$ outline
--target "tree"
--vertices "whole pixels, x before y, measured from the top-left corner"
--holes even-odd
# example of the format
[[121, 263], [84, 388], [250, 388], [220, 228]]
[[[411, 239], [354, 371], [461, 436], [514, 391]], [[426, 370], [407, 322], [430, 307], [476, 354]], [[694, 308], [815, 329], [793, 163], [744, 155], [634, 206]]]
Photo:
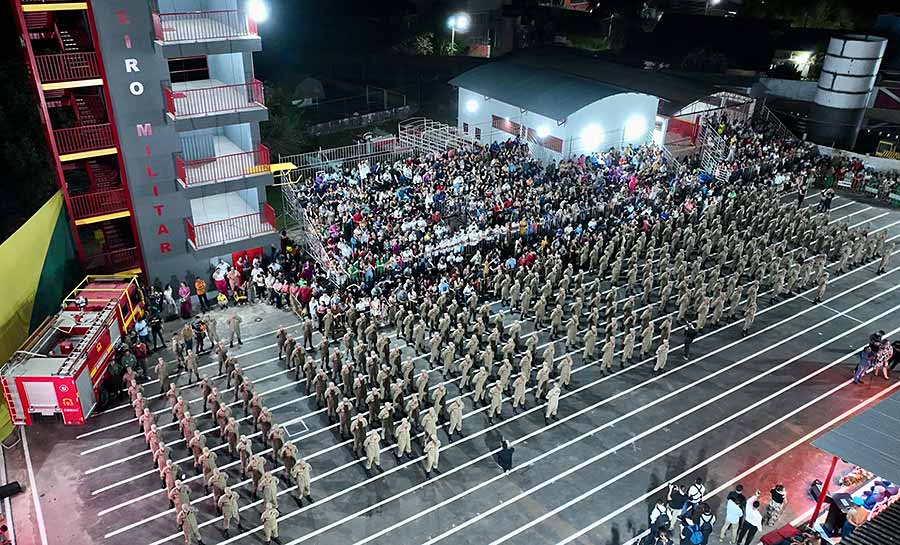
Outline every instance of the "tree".
[[309, 142], [304, 130], [303, 111], [292, 104], [291, 94], [275, 84], [267, 82], [264, 86], [266, 90], [266, 101], [269, 112], [269, 121], [260, 125], [262, 140], [272, 150], [273, 154], [292, 154], [301, 152]]
[[24, 63], [22, 52], [18, 44], [18, 35], [14, 28], [7, 28], [5, 34], [8, 43], [0, 60], [0, 71], [4, 76], [0, 81], [0, 94], [3, 98], [3, 106], [0, 110], [0, 132], [8, 137], [0, 146], [0, 161], [5, 167], [4, 185], [6, 192], [0, 206], [0, 240], [4, 240], [33, 215], [57, 190], [56, 182], [40, 121], [38, 108]]
[[790, 21], [792, 26], [806, 28], [841, 29], [849, 29], [869, 22], [871, 18], [870, 7], [850, 0], [746, 0], [743, 5], [742, 14], [752, 16], [785, 20]]
[[435, 37], [433, 32], [424, 32], [410, 37], [399, 44], [396, 48], [403, 53], [413, 55], [431, 55], [435, 54]]

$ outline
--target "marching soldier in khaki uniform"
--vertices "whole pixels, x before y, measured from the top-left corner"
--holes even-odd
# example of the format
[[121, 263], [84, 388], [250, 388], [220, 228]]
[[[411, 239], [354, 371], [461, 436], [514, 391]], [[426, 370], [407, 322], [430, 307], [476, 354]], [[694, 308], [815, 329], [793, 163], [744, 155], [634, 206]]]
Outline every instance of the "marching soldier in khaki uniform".
[[221, 397], [218, 388], [215, 387], [210, 390], [210, 392], [204, 399], [204, 411], [208, 409], [213, 418], [215, 419], [218, 411], [221, 406]]
[[229, 453], [233, 459], [238, 456], [237, 446], [238, 444], [238, 425], [236, 421], [233, 417], [229, 417], [223, 430], [223, 436], [228, 445], [228, 449]]
[[657, 326], [652, 322], [648, 322], [641, 333], [641, 357], [642, 361], [653, 348], [653, 335]]
[[422, 414], [420, 418], [420, 423], [426, 437], [438, 434], [437, 433], [437, 416], [433, 407], [428, 407]]
[[611, 336], [606, 338], [603, 348], [602, 362], [600, 370], [602, 375], [605, 376], [607, 372], [611, 370], [615, 349], [615, 336]]
[[252, 494], [255, 500], [258, 494], [260, 481], [262, 477], [266, 472], [265, 465], [265, 458], [255, 454], [250, 456], [247, 466], [247, 470], [250, 474], [252, 481]]
[[206, 439], [199, 430], [195, 430], [188, 443], [188, 447], [191, 449], [193, 457], [193, 465], [195, 469], [200, 468], [200, 457], [206, 447]]
[[511, 376], [513, 369], [510, 362], [507, 358], [500, 367], [498, 371], [498, 382], [503, 392], [507, 392], [509, 385], [509, 380]]
[[404, 417], [400, 421], [395, 428], [395, 435], [397, 443], [397, 449], [395, 453], [395, 457], [399, 463], [402, 456], [406, 455], [408, 457], [412, 456], [411, 444], [410, 425], [409, 420]]
[[[821, 303], [827, 287], [827, 283], [829, 278], [829, 274], [827, 272], [823, 272], [817, 279], [817, 285], [816, 296], [814, 300], [815, 303]], [[887, 253], [884, 255], [888, 255]]]
[[207, 447], [204, 447], [201, 455], [199, 459], [205, 481], [208, 480], [214, 472], [218, 470], [217, 462], [217, 456], [216, 452], [212, 451]]
[[290, 478], [290, 474], [297, 461], [299, 455], [298, 448], [293, 442], [286, 442], [281, 448], [278, 453], [278, 456], [284, 466], [284, 475], [286, 480]]
[[238, 340], [238, 344], [242, 346], [241, 332], [241, 328], [242, 318], [235, 313], [232, 313], [226, 320], [227, 325], [231, 328], [230, 341], [230, 347], [233, 347], [235, 338]]
[[394, 435], [394, 406], [389, 403], [386, 403], [381, 406], [381, 411], [378, 412], [378, 418], [381, 422], [381, 428], [384, 432], [384, 440], [388, 443], [395, 440]]
[[558, 335], [559, 329], [561, 325], [562, 318], [563, 312], [562, 307], [558, 305], [551, 313], [550, 320], [550, 338], [555, 339]]
[[170, 502], [177, 512], [190, 505], [191, 497], [190, 499], [191, 494], [188, 486], [184, 484], [182, 480], [178, 479], [174, 482], [174, 487], [169, 491], [168, 495]]
[[200, 374], [196, 355], [192, 349], [188, 349], [186, 355], [185, 362], [187, 370], [188, 380], [188, 384], [191, 384], [193, 382], [192, 377], [196, 377], [197, 382], [200, 380]]
[[755, 320], [755, 316], [757, 311], [757, 307], [755, 302], [749, 302], [746, 306], [744, 317], [744, 322], [742, 328], [742, 336], [747, 336], [750, 328]]
[[632, 362], [634, 352], [636, 337], [636, 328], [628, 328], [628, 331], [625, 336], [623, 342], [623, 349], [620, 362], [620, 368], [624, 369], [626, 362]]
[[311, 472], [311, 468], [310, 464], [301, 458], [296, 463], [290, 471], [290, 475], [294, 482], [296, 487], [293, 496], [298, 505], [302, 506], [302, 498], [306, 498], [311, 504], [314, 500], [310, 494]]
[[277, 504], [277, 495], [278, 493], [277, 480], [270, 472], [266, 471], [260, 479], [256, 491], [258, 496], [262, 498], [264, 502], [268, 503]]
[[265, 542], [267, 545], [273, 541], [278, 544], [282, 543], [278, 537], [278, 519], [280, 515], [275, 503], [267, 503], [266, 508], [261, 515], [261, 519], [265, 538]]
[[488, 376], [487, 370], [482, 367], [475, 375], [473, 381], [474, 391], [473, 402], [477, 407], [482, 403], [482, 399], [484, 395], [484, 389]]
[[366, 438], [364, 443], [366, 455], [366, 462], [365, 469], [368, 476], [373, 465], [380, 471], [383, 471], [380, 462], [380, 447], [381, 437], [377, 430], [369, 434]]
[[358, 458], [362, 457], [364, 450], [364, 444], [368, 427], [368, 422], [363, 414], [357, 414], [353, 419], [350, 427], [351, 433], [353, 436], [353, 444], [352, 448], [354, 455]]
[[661, 373], [664, 369], [666, 365], [669, 349], [669, 343], [667, 339], [664, 339], [659, 346], [656, 352], [656, 362], [653, 371], [656, 373]]
[[207, 490], [212, 492], [214, 505], [218, 508], [219, 500], [227, 487], [227, 474], [217, 468], [206, 482], [206, 486]]
[[344, 397], [336, 409], [340, 425], [339, 428], [341, 441], [351, 437], [350, 425], [353, 411], [353, 405], [348, 398]]
[[170, 381], [168, 373], [168, 366], [161, 356], [159, 357], [155, 366], [154, 369], [157, 375], [158, 380], [160, 384], [160, 393], [163, 394], [170, 388]]
[[[502, 412], [503, 390], [501, 385], [498, 381], [489, 389], [490, 405], [487, 413], [487, 417], [489, 425], [493, 425], [493, 418], [496, 417], [502, 420]], [[429, 435], [437, 435], [435, 434], [426, 434]]]
[[584, 348], [583, 349], [582, 362], [586, 364], [592, 362], [594, 358], [595, 345], [597, 336], [596, 326], [592, 326], [584, 335], [583, 344]]
[[226, 486], [222, 494], [217, 501], [217, 506], [223, 517], [223, 533], [226, 538], [230, 537], [230, 530], [231, 522], [235, 521], [239, 530], [244, 530], [240, 520], [240, 514], [238, 502], [239, 496], [231, 488]]
[[234, 390], [234, 399], [235, 403], [238, 400], [244, 380], [242, 368], [239, 364], [235, 364], [234, 368], [229, 376], [226, 386], [233, 384]]
[[436, 436], [431, 436], [426, 443], [425, 448], [425, 459], [424, 463], [425, 467], [426, 479], [430, 478], [432, 470], [439, 472], [438, 466], [439, 462], [440, 450], [441, 443]]
[[[166, 460], [161, 471], [161, 476], [165, 483], [167, 493], [167, 497], [171, 497], [171, 493], [175, 487], [175, 483], [183, 476], [180, 467], [173, 460]], [[170, 507], [174, 507], [174, 503], [170, 498]]]
[[[559, 376], [559, 380], [563, 388], [568, 390], [571, 382], [571, 378], [573, 361], [570, 355], [566, 354], [560, 362], [558, 368]], [[523, 400], [524, 402], [524, 395]]]
[[284, 353], [284, 348], [287, 337], [286, 331], [282, 328], [279, 328], [276, 333], [276, 340], [278, 347], [278, 356], [279, 362], [282, 358]]
[[513, 411], [516, 415], [518, 412], [518, 407], [526, 408], [525, 395], [527, 382], [524, 375], [519, 374], [513, 383], [513, 394], [512, 405]]
[[283, 427], [275, 425], [268, 434], [269, 444], [271, 446], [273, 454], [273, 459], [277, 461], [279, 458], [280, 452], [285, 444], [285, 433]]
[[186, 545], [192, 545], [196, 543], [203, 545], [203, 541], [199, 531], [198, 523], [196, 517], [196, 508], [186, 504], [182, 508], [178, 513], [177, 518], [177, 523], [182, 530]]
[[577, 335], [578, 331], [578, 321], [576, 316], [572, 316], [567, 323], [566, 332], [566, 341], [565, 346], [566, 350], [570, 350], [576, 346]]
[[534, 392], [536, 404], [544, 396], [547, 385], [549, 381], [552, 367], [545, 362], [545, 363], [538, 372], [536, 378], [537, 382]]
[[559, 400], [561, 392], [559, 386], [554, 382], [550, 382], [550, 389], [547, 395], [547, 402], [545, 414], [545, 423], [549, 423], [550, 417], [557, 421], [557, 413]]
[[459, 389], [460, 393], [464, 391], [467, 386], [470, 378], [469, 374], [474, 364], [474, 361], [471, 355], [466, 355], [463, 360], [460, 371], [460, 376]]

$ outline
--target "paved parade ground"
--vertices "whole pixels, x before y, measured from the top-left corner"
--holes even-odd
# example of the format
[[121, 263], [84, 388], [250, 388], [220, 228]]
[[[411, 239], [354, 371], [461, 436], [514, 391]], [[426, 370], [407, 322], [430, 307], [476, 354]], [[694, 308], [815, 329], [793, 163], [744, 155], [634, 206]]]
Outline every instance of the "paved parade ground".
[[[312, 504], [295, 502], [286, 481], [279, 483], [280, 538], [284, 544], [382, 545], [453, 544], [624, 544], [646, 527], [647, 513], [670, 481], [688, 484], [702, 475], [720, 522], [710, 543], [717, 543], [726, 492], [739, 480], [751, 494], [757, 487], [765, 494], [778, 481], [788, 486], [788, 505], [779, 522], [786, 523], [806, 513], [814, 503], [805, 493], [812, 478], [824, 479], [830, 458], [807, 443], [867, 402], [879, 399], [900, 387], [895, 377], [867, 379], [860, 386], [850, 383], [856, 355], [873, 331], [884, 330], [891, 338], [900, 331], [900, 259], [878, 276], [875, 263], [840, 275], [833, 264], [824, 303], [812, 304], [815, 288], [774, 302], [761, 290], [756, 321], [748, 336], [742, 336], [740, 316], [703, 330], [692, 347], [692, 360], [681, 359], [682, 326], [673, 327], [669, 364], [663, 374], [652, 374], [653, 358], [628, 366], [604, 377], [596, 364], [582, 368], [580, 350], [575, 351], [572, 387], [561, 395], [558, 420], [547, 425], [529, 390], [527, 410], [514, 414], [505, 402], [503, 418], [489, 426], [485, 409], [466, 404], [463, 437], [449, 440], [441, 429], [440, 471], [427, 480], [421, 463], [422, 444], [413, 439], [413, 458], [397, 463], [390, 449], [382, 452], [382, 472], [367, 473], [310, 395], [278, 359], [274, 332], [282, 326], [299, 335], [299, 321], [292, 313], [261, 304], [242, 308], [244, 345], [232, 351], [312, 469]], [[5, 451], [8, 478], [28, 485], [27, 492], [12, 499], [15, 528], [19, 544], [41, 543], [41, 531], [49, 544], [158, 545], [184, 542], [127, 398], [81, 427], [65, 427], [50, 419], [38, 419], [15, 448]], [[175, 426], [155, 380], [144, 387], [175, 458], [187, 473], [204, 543], [261, 544], [260, 507], [240, 478], [239, 464], [218, 447], [219, 466], [228, 468], [229, 484], [239, 493], [243, 528], [223, 537], [220, 521]], [[839, 196], [832, 206], [831, 220], [888, 234], [889, 242], [900, 238], [900, 212]], [[211, 447], [222, 444], [208, 414], [203, 414], [197, 387], [182, 389]], [[513, 471], [505, 476], [494, 459], [503, 438], [515, 446]], [[491, 311], [503, 312], [507, 324], [520, 317], [496, 302]], [[216, 374], [212, 355], [203, 355], [203, 373]], [[550, 341], [545, 327], [538, 331], [538, 351]], [[457, 380], [449, 379], [448, 396], [458, 395]], [[535, 331], [532, 320], [522, 322], [522, 335]], [[416, 357], [417, 370], [428, 367], [426, 356]], [[556, 356], [564, 354], [564, 339], [557, 339]], [[431, 372], [432, 387], [442, 380], [438, 372]], [[266, 451], [257, 436], [254, 451]], [[391, 346], [407, 346], [394, 335]], [[253, 433], [245, 419], [242, 433]], [[238, 404], [234, 415], [244, 417]]]

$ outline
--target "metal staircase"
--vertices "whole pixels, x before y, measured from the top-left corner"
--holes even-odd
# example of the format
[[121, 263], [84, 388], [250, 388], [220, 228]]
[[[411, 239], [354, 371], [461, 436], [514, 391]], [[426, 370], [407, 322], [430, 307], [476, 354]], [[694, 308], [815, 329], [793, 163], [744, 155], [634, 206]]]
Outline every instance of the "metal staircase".
[[325, 271], [329, 280], [336, 285], [341, 285], [347, 278], [347, 273], [339, 267], [326, 251], [320, 235], [321, 230], [309, 220], [303, 204], [299, 200], [297, 190], [297, 182], [290, 181], [289, 173], [285, 173], [282, 178], [281, 188], [284, 212], [290, 219], [292, 226], [289, 231], [292, 238], [306, 250], [321, 270]]
[[724, 138], [718, 134], [715, 128], [708, 120], [704, 120], [702, 125], [699, 139], [701, 147], [701, 155], [700, 157], [701, 167], [703, 171], [713, 176], [720, 181], [725, 181], [728, 177], [728, 170], [722, 166], [728, 151], [728, 145]]

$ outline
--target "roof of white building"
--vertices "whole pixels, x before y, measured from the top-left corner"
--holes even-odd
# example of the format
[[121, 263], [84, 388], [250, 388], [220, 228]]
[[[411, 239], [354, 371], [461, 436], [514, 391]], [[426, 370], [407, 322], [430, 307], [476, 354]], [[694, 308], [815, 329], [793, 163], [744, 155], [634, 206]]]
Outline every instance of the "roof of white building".
[[562, 120], [577, 111], [595, 102], [617, 94], [632, 92], [626, 89], [555, 70], [506, 62], [491, 62], [472, 69], [450, 80], [451, 84], [556, 120]]

